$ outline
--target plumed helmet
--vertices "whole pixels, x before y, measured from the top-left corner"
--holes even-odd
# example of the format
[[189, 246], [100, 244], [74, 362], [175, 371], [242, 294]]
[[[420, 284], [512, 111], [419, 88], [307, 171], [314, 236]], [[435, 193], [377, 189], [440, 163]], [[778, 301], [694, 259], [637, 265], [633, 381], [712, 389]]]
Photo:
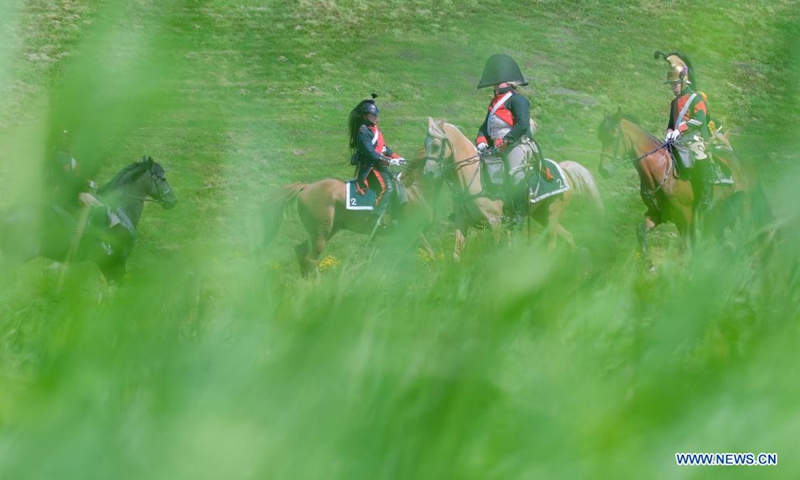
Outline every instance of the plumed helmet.
[[485, 65], [481, 79], [477, 87], [479, 89], [506, 82], [513, 82], [523, 86], [529, 84], [524, 78], [517, 63], [508, 55], [500, 54], [496, 54], [489, 57]]
[[367, 100], [362, 103], [360, 107], [360, 113], [365, 114], [372, 114], [379, 115], [379, 110], [377, 106], [373, 100]]
[[664, 58], [670, 65], [670, 66], [667, 72], [667, 79], [664, 84], [680, 83], [684, 82], [688, 84], [692, 83], [693, 72], [688, 57], [679, 52], [673, 52], [669, 54], [665, 54], [657, 50], [654, 54], [654, 58]]
[[378, 95], [376, 93], [372, 93], [371, 98], [363, 100], [359, 104], [356, 108], [359, 114], [371, 114], [378, 115], [380, 111], [375, 103], [375, 101]]

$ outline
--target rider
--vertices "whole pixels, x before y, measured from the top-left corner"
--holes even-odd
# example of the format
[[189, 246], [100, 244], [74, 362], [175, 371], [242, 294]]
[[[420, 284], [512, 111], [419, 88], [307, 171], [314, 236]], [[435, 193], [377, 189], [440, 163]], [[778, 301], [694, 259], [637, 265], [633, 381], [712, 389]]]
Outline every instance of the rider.
[[[405, 159], [393, 151], [386, 145], [383, 135], [377, 126], [379, 111], [375, 102], [376, 94], [372, 94], [372, 98], [363, 100], [356, 105], [350, 113], [348, 122], [351, 154], [351, 164], [357, 166], [356, 176], [357, 188], [363, 194], [368, 187], [376, 190], [377, 196], [373, 213], [380, 218], [391, 200], [392, 193], [396, 190], [400, 206], [406, 202], [406, 192], [399, 184], [393, 174], [389, 171], [388, 166], [400, 166], [406, 163]], [[385, 195], [389, 200], [381, 202]]]
[[69, 211], [88, 205], [95, 206], [102, 206], [102, 204], [92, 193], [96, 188], [95, 183], [83, 175], [80, 166], [71, 153], [69, 134], [67, 130], [62, 130], [55, 142], [51, 159], [47, 164], [45, 176], [46, 180], [46, 186], [49, 190], [50, 197], [53, 202]]
[[665, 84], [669, 84], [675, 97], [671, 102], [670, 117], [666, 132], [665, 141], [671, 142], [683, 139], [690, 151], [695, 165], [692, 169], [691, 177], [695, 191], [699, 191], [700, 197], [698, 205], [701, 210], [707, 210], [711, 204], [713, 193], [711, 165], [706, 149], [706, 143], [710, 136], [706, 93], [695, 91], [693, 83], [695, 77], [691, 64], [686, 56], [678, 52], [674, 52], [667, 55], [656, 51], [656, 58], [663, 57], [670, 65]]
[[486, 163], [490, 165], [495, 155], [499, 154], [505, 166], [505, 173], [502, 178], [506, 203], [512, 206], [515, 223], [520, 223], [527, 209], [527, 201], [519, 201], [520, 189], [526, 188], [526, 171], [531, 159], [535, 159], [541, 168], [541, 159], [538, 146], [532, 139], [530, 112], [530, 104], [527, 98], [517, 91], [518, 87], [527, 85], [517, 63], [509, 56], [501, 54], [494, 54], [487, 61], [477, 89], [493, 86], [494, 95], [489, 105], [486, 117], [478, 132], [475, 143], [479, 152], [489, 154]]

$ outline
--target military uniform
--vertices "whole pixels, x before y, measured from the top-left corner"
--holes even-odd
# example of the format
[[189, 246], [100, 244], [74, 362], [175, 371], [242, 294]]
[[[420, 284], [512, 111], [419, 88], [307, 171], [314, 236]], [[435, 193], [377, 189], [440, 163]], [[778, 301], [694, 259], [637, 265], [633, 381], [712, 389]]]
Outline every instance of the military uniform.
[[70, 211], [76, 210], [80, 206], [79, 197], [82, 193], [88, 192], [93, 184], [93, 182], [89, 181], [83, 177], [80, 166], [70, 153], [62, 150], [57, 150], [54, 154], [46, 174], [47, 186], [49, 190], [50, 197], [50, 201]]
[[369, 125], [365, 123], [359, 127], [357, 144], [355, 153], [356, 157], [358, 189], [374, 188], [378, 193], [376, 204], [380, 203], [385, 194], [392, 192], [392, 174], [388, 169], [385, 157], [394, 158], [400, 158], [400, 156], [393, 152], [386, 144], [382, 133], [376, 125]]
[[666, 55], [661, 54], [670, 64], [665, 84], [672, 84], [675, 97], [670, 104], [670, 118], [667, 126], [666, 141], [677, 141], [689, 148], [694, 164], [691, 169], [691, 178], [696, 190], [700, 193], [699, 206], [705, 210], [710, 206], [713, 194], [713, 188], [711, 176], [711, 165], [706, 149], [706, 145], [710, 135], [708, 121], [707, 97], [704, 93], [695, 91], [692, 84], [692, 72], [688, 60], [684, 55], [677, 53]]
[[[406, 161], [386, 144], [383, 134], [375, 123], [369, 119], [369, 114], [374, 115], [376, 119], [379, 112], [373, 100], [365, 100], [355, 107], [350, 116], [351, 141], [350, 145], [353, 150], [351, 161], [356, 167], [357, 189], [364, 194], [369, 187], [377, 192], [374, 212], [379, 215], [386, 209], [395, 190], [395, 184], [396, 180], [387, 167], [391, 164], [400, 165]], [[400, 189], [398, 184], [397, 188], [401, 204], [405, 201], [405, 192]]]
[[[484, 159], [490, 179], [494, 183], [503, 185], [507, 204], [511, 205], [518, 216], [526, 212], [527, 204], [526, 170], [534, 159], [540, 162], [539, 150], [532, 137], [529, 100], [515, 90], [517, 85], [523, 86], [527, 84], [516, 62], [508, 55], [496, 54], [487, 60], [478, 89], [494, 85], [495, 94], [488, 107], [488, 113], [478, 132], [475, 142], [480, 152], [490, 146], [495, 147], [496, 154], [486, 155]], [[494, 164], [505, 168], [493, 168]]]

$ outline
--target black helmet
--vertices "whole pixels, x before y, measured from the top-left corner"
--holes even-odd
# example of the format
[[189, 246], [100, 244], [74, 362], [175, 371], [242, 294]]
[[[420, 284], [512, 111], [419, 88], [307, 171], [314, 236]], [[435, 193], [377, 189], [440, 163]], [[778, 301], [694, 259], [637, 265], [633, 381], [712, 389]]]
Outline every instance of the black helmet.
[[525, 80], [517, 64], [510, 56], [502, 54], [494, 54], [486, 62], [481, 79], [477, 87], [478, 89], [506, 82], [514, 82], [523, 86], [529, 84]]
[[361, 114], [372, 114], [377, 115], [379, 114], [379, 110], [377, 106], [374, 102], [374, 100], [367, 100], [361, 103], [360, 110]]

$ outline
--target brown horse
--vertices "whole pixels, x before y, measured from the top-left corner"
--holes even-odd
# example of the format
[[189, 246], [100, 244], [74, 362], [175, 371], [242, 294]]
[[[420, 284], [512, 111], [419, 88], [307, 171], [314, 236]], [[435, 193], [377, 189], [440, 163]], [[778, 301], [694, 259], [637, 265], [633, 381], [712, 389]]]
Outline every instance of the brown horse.
[[[295, 183], [282, 186], [267, 204], [266, 240], [268, 244], [276, 236], [281, 225], [285, 209], [295, 201], [300, 220], [308, 235], [307, 239], [299, 243], [295, 248], [302, 275], [307, 276], [309, 272], [316, 271], [317, 263], [327, 241], [341, 229], [369, 235], [394, 231], [398, 228], [384, 229], [376, 228], [376, 220], [371, 211], [350, 210], [346, 208], [346, 183], [337, 179], [327, 178], [310, 184]], [[400, 210], [392, 213], [404, 233], [412, 232], [419, 237], [422, 247], [433, 257], [433, 250], [422, 232], [434, 222], [434, 206], [435, 196], [441, 184], [436, 163], [426, 160], [424, 151], [420, 150], [400, 174], [400, 182], [407, 191], [408, 201]]]
[[[474, 144], [455, 126], [440, 120], [429, 118], [426, 142], [426, 151], [429, 159], [435, 159], [443, 171], [445, 180], [453, 191], [456, 235], [453, 257], [458, 262], [466, 243], [466, 235], [471, 227], [487, 223], [495, 235], [496, 240], [500, 239], [502, 232], [501, 227], [503, 216], [503, 201], [488, 196], [482, 186], [480, 171], [480, 156]], [[549, 248], [554, 249], [559, 237], [566, 241], [572, 249], [576, 248], [573, 236], [560, 223], [560, 217], [569, 204], [574, 191], [589, 196], [600, 214], [604, 210], [594, 178], [588, 170], [577, 162], [565, 161], [558, 164], [566, 174], [565, 179], [570, 189], [530, 205], [528, 215], [547, 229]]]
[[[635, 120], [618, 110], [615, 114], [606, 115], [598, 130], [602, 148], [599, 170], [604, 177], [610, 177], [618, 165], [633, 165], [640, 177], [640, 195], [647, 208], [644, 221], [638, 232], [639, 239], [643, 254], [647, 254], [646, 234], [660, 223], [674, 222], [685, 244], [689, 245], [694, 238], [696, 218], [695, 195], [690, 181], [679, 176], [666, 143], [644, 130]], [[706, 214], [705, 231], [721, 236], [725, 226], [729, 225], [738, 217], [752, 209], [750, 192], [754, 190], [755, 178], [752, 172], [743, 173], [741, 163], [736, 161], [728, 148], [712, 149], [712, 155], [719, 157], [730, 168], [734, 183], [714, 186], [712, 209]], [[760, 189], [755, 190], [761, 197]]]

